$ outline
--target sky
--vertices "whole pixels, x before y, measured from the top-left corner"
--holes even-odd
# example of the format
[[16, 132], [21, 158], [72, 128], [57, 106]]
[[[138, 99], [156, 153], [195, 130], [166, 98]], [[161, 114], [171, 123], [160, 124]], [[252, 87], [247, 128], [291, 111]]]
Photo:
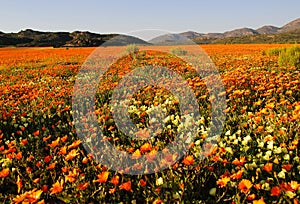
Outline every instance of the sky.
[[0, 3], [0, 31], [5, 32], [17, 32], [28, 28], [43, 31], [89, 31], [99, 33], [121, 33], [125, 34], [134, 33], [145, 33], [141, 35], [151, 35], [149, 30], [161, 30], [173, 33], [189, 31], [191, 30], [202, 33], [217, 32], [222, 32], [243, 27], [247, 27], [256, 29], [264, 25], [272, 25], [280, 27], [287, 23], [300, 17], [300, 1], [298, 0], [234, 0], [187, 0], [183, 1], [167, 0], [151, 0], [146, 1], [140, 0], [76, 0], [53, 0], [49, 1], [25, 0], [2, 0]]

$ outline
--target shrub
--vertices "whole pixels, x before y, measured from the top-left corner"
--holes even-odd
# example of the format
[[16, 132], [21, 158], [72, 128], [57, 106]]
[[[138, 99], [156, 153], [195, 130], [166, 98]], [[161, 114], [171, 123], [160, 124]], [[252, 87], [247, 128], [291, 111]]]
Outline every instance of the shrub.
[[265, 50], [261, 53], [263, 53], [263, 55], [272, 56], [279, 56], [280, 53], [286, 50], [286, 48], [271, 48], [267, 50]]
[[281, 52], [279, 54], [278, 60], [278, 64], [281, 66], [294, 66], [298, 68], [300, 68], [300, 47], [298, 46], [293, 46], [289, 48], [288, 48]]
[[135, 44], [130, 44], [126, 46], [125, 49], [125, 54], [131, 54], [135, 53], [139, 51], [139, 47]]
[[172, 48], [170, 51], [171, 54], [176, 55], [182, 56], [183, 55], [187, 55], [188, 52], [180, 47], [174, 47], [176, 48]]

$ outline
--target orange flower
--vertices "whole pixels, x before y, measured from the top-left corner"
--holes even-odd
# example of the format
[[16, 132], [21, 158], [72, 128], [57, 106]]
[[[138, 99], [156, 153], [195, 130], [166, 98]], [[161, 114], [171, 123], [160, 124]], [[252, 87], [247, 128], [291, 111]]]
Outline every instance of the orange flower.
[[147, 154], [146, 155], [147, 160], [150, 162], [151, 162], [155, 159], [157, 152], [157, 151], [153, 149], [154, 150], [152, 150]]
[[263, 170], [265, 170], [267, 172], [271, 172], [272, 171], [273, 163], [268, 163], [263, 166]]
[[271, 196], [280, 196], [281, 190], [278, 186], [274, 186], [276, 187], [272, 187], [271, 192]]
[[[43, 191], [41, 190], [34, 189], [30, 191], [28, 191], [22, 194], [17, 196], [13, 199], [14, 203], [33, 203], [37, 202], [40, 198], [40, 194], [41, 195]], [[43, 203], [41, 200], [39, 203]]]
[[51, 191], [50, 195], [56, 194], [62, 192], [64, 183], [63, 178], [60, 182], [58, 181], [52, 185], [51, 189], [49, 190]]
[[253, 204], [265, 204], [264, 199], [262, 196], [259, 200], [255, 200], [254, 199]]
[[244, 179], [238, 184], [238, 188], [244, 193], [247, 193], [250, 189], [252, 186], [251, 180], [250, 182], [248, 179]]
[[52, 158], [52, 157], [53, 156], [49, 155], [44, 157], [44, 161], [45, 163], [49, 163]]
[[67, 152], [67, 148], [68, 147], [65, 146], [61, 147], [58, 153], [59, 154], [65, 155]]
[[139, 149], [137, 149], [132, 155], [132, 159], [139, 159], [141, 157], [141, 153]]
[[282, 165], [282, 168], [286, 170], [286, 171], [290, 171], [293, 166], [292, 164], [286, 164]]
[[79, 154], [76, 149], [71, 150], [66, 156], [65, 159], [67, 161], [71, 160]]
[[127, 191], [132, 191], [131, 186], [131, 181], [127, 181], [129, 182], [122, 183], [119, 187], [121, 189], [123, 189]]
[[16, 155], [16, 159], [19, 160], [22, 158], [22, 152], [18, 152]]
[[76, 148], [81, 144], [81, 140], [78, 140], [74, 141], [70, 146], [69, 144], [68, 149], [71, 149]]
[[77, 186], [77, 189], [80, 190], [86, 190], [86, 189], [89, 185], [89, 184], [87, 181], [86, 183], [80, 184]]
[[69, 174], [66, 176], [65, 177], [66, 181], [72, 182], [71, 183], [76, 181], [76, 177], [78, 176], [78, 172], [77, 169], [74, 168], [73, 171], [69, 171]]
[[49, 147], [55, 147], [59, 145], [60, 138], [58, 137], [54, 142], [53, 140], [51, 144], [48, 144]]
[[61, 140], [63, 142], [65, 142], [67, 140], [68, 136], [66, 135], [62, 137]]
[[109, 174], [109, 172], [107, 171], [105, 172], [101, 172], [101, 173], [97, 175], [98, 179], [93, 181], [93, 182], [98, 183], [96, 182], [105, 183], [107, 181]]
[[232, 163], [233, 164], [234, 164], [238, 166], [242, 166], [246, 161], [245, 157], [244, 156], [240, 157], [239, 161], [236, 157]]
[[161, 199], [157, 199], [152, 203], [155, 204], [161, 204], [163, 201]]
[[151, 151], [152, 148], [150, 144], [148, 143], [143, 144], [140, 148], [140, 151], [143, 153], [149, 151]]
[[217, 185], [218, 185], [222, 188], [225, 187], [230, 180], [230, 178], [228, 177], [224, 177], [219, 179], [218, 178]]
[[9, 168], [5, 168], [7, 169], [2, 169], [4, 170], [0, 171], [0, 178], [4, 178], [8, 176], [10, 172]]
[[116, 188], [111, 188], [113, 189], [109, 189], [109, 194], [114, 194], [116, 192]]
[[36, 131], [32, 134], [35, 136], [39, 136], [40, 132], [39, 130]]
[[194, 162], [194, 157], [191, 155], [186, 156], [183, 160], [182, 163], [188, 166], [193, 164]]
[[141, 180], [139, 182], [141, 187], [142, 187], [146, 186], [147, 182], [143, 179], [139, 179]]
[[115, 185], [117, 185], [119, 182], [119, 176], [117, 175], [111, 179], [111, 183]]
[[54, 169], [56, 165], [56, 162], [52, 162], [54, 163], [49, 164], [47, 168], [46, 167], [47, 170]]
[[243, 173], [243, 170], [239, 170], [239, 171], [231, 175], [231, 177], [233, 180], [237, 180], [241, 178]]

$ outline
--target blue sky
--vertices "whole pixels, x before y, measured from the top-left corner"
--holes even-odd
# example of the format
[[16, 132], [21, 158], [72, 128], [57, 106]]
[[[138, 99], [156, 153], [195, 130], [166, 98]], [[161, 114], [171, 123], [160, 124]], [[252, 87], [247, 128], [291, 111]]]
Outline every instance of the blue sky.
[[8, 0], [0, 2], [0, 31], [9, 32], [16, 32], [28, 28], [45, 31], [63, 31], [86, 30], [99, 33], [128, 33], [135, 30], [152, 29], [166, 30], [172, 32], [182, 32], [191, 30], [203, 33], [214, 32], [222, 32], [243, 27], [257, 28], [263, 25], [267, 25], [281, 26], [290, 21], [300, 17], [300, 0], [254, 0], [250, 1], [236, 0], [219, 1], [215, 0], [196, 1], [188, 0], [183, 1], [159, 0], [144, 1], [142, 0], [107, 0], [103, 1], [99, 0], [53, 0], [49, 1], [25, 0]]

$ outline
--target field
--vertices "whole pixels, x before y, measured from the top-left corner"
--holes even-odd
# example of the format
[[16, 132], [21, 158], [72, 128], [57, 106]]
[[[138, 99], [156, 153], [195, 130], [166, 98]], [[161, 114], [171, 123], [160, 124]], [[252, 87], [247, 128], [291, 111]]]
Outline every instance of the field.
[[[82, 66], [95, 48], [0, 48], [0, 203], [182, 203], [298, 203], [300, 199], [300, 167], [299, 148], [300, 118], [300, 69], [293, 66], [279, 66], [277, 56], [264, 55], [264, 51], [272, 48], [292, 46], [280, 44], [267, 45], [205, 45], [201, 46], [213, 62], [221, 77], [224, 91], [216, 81], [217, 77], [206, 81], [200, 77], [193, 67], [183, 59], [197, 60], [198, 46], [183, 46], [188, 54], [184, 53], [179, 57], [167, 53], [175, 48], [171, 46], [143, 47], [136, 53], [125, 53], [126, 47], [108, 47], [98, 48], [102, 58], [110, 62], [117, 59], [112, 53], [122, 53], [122, 57], [106, 70], [99, 68], [100, 72], [106, 71], [100, 79], [98, 88], [81, 86], [85, 82], [94, 82], [91, 74], [86, 77], [81, 74], [94, 72]], [[159, 67], [165, 67], [178, 73], [186, 83], [181, 86], [186, 86], [193, 91], [198, 108], [199, 120], [190, 123], [185, 112], [181, 110], [181, 103], [189, 105], [191, 99], [184, 97], [181, 101], [165, 88], [150, 85], [138, 90], [128, 101], [128, 110], [123, 111], [137, 128], [136, 138], [129, 138], [118, 129], [113, 113], [114, 108], [110, 105], [113, 92], [122, 78], [138, 67], [147, 65], [157, 66], [148, 72], [153, 78], [153, 84], [159, 83], [154, 78], [163, 74], [165, 80], [163, 85], [181, 91], [187, 90], [173, 83], [172, 75], [164, 75]], [[151, 116], [158, 106], [161, 111], [155, 115], [161, 117], [165, 124], [153, 138], [147, 128], [156, 122]], [[188, 152], [180, 157], [180, 153], [173, 149], [163, 149], [174, 141], [178, 143], [189, 140], [190, 131], [194, 136], [187, 146]], [[103, 147], [102, 143], [109, 144], [121, 152], [128, 152], [133, 166], [123, 166], [122, 155], [113, 155]], [[220, 134], [213, 143], [207, 142], [219, 126]], [[216, 74], [208, 67], [203, 70], [203, 74]], [[222, 91], [214, 95], [207, 85]], [[101, 156], [113, 159], [99, 163]], [[78, 111], [88, 103], [92, 104], [82, 112]], [[122, 89], [125, 95], [118, 93], [120, 98], [126, 98], [127, 91]], [[77, 98], [73, 95], [79, 88], [81, 92]], [[138, 164], [139, 159], [146, 161], [147, 165]], [[220, 105], [222, 98], [226, 102], [226, 106]], [[135, 83], [139, 84], [141, 78], [136, 78]], [[176, 138], [183, 128], [185, 132]], [[96, 125], [92, 119], [94, 115], [96, 119]], [[117, 167], [113, 167], [115, 163], [121, 164]], [[159, 159], [159, 163], [152, 162]], [[216, 114], [216, 110], [222, 110]], [[99, 135], [100, 129], [103, 135]]]

